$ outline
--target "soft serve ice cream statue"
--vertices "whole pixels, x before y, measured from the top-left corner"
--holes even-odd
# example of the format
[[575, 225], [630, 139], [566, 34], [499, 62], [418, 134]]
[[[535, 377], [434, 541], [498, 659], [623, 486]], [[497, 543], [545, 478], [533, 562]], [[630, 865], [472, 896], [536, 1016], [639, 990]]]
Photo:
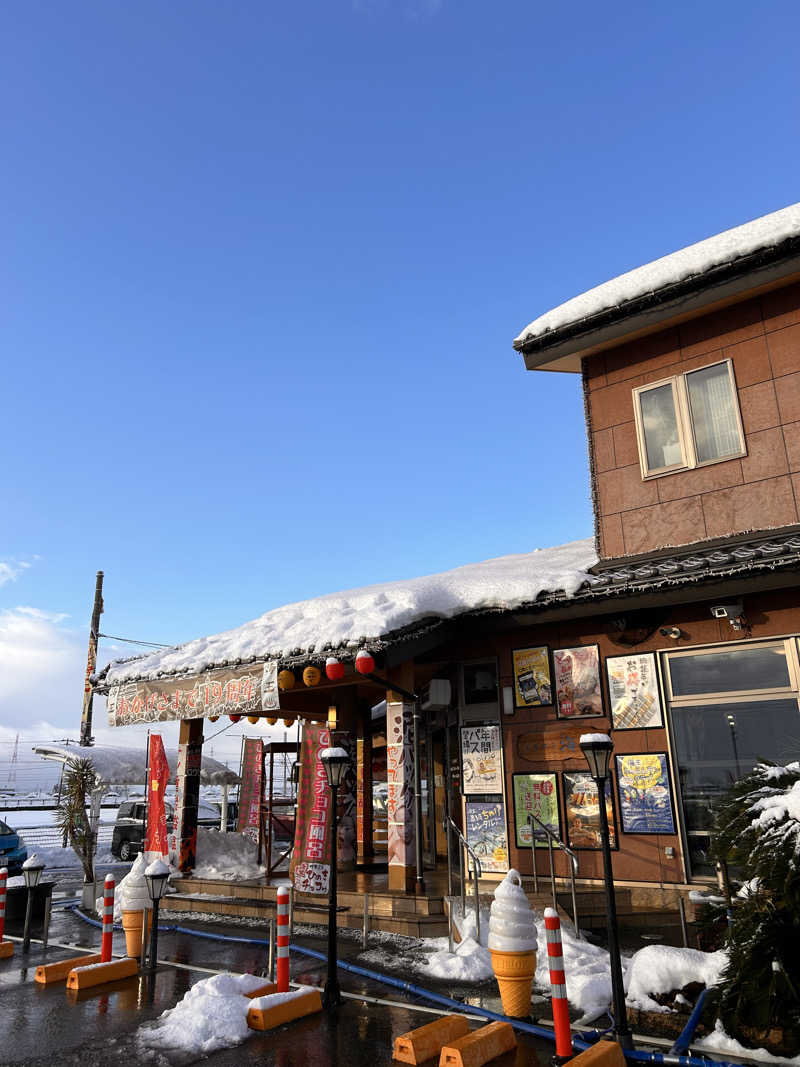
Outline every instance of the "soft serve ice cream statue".
[[496, 889], [490, 913], [488, 946], [491, 954], [494, 973], [499, 985], [504, 1014], [512, 1017], [523, 1018], [530, 1015], [532, 982], [536, 966], [537, 936], [533, 915], [518, 872], [512, 868]]

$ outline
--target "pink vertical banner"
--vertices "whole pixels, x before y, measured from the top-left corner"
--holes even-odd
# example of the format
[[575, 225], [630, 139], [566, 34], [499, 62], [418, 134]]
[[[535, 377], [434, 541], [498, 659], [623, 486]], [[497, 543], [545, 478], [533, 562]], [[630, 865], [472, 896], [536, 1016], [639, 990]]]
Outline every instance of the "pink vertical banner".
[[390, 702], [387, 706], [387, 780], [388, 848], [388, 865], [414, 866], [415, 862], [415, 848], [413, 806], [414, 778], [412, 737], [413, 722], [411, 705]]
[[262, 791], [263, 787], [263, 741], [257, 738], [245, 738], [242, 755], [242, 759], [237, 830], [244, 833], [254, 841], [258, 843]]
[[330, 731], [327, 726], [304, 722], [301, 746], [301, 771], [298, 791], [294, 849], [291, 866], [291, 877], [296, 891], [327, 895], [330, 876], [330, 819], [331, 795], [324, 767], [319, 757], [320, 751], [330, 746]]

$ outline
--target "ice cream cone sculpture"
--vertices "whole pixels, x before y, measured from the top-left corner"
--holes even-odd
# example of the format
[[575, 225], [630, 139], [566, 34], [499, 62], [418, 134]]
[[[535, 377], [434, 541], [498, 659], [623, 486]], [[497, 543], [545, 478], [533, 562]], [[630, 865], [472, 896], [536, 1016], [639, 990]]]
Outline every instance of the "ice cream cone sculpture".
[[537, 937], [535, 924], [519, 873], [512, 869], [496, 889], [490, 913], [488, 946], [491, 954], [493, 970], [499, 986], [504, 1014], [521, 1019], [530, 1015], [532, 983], [536, 965]]

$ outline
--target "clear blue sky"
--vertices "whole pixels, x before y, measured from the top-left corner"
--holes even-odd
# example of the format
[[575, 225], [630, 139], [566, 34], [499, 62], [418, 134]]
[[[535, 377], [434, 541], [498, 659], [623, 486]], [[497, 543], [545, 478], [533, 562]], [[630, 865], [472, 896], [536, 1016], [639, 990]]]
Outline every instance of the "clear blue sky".
[[[553, 305], [633, 266], [799, 199], [797, 3], [543, 4], [465, 0], [329, 0], [281, 5], [264, 2], [59, 2], [8, 7], [3, 28], [0, 196], [3, 384], [0, 553], [0, 668], [27, 672], [28, 687], [0, 683], [0, 725], [44, 719], [77, 723], [80, 677], [95, 570], [106, 570], [106, 632], [171, 642], [225, 629], [288, 601], [587, 536], [592, 529], [578, 378], [526, 373], [510, 341], [529, 320]], [[55, 646], [64, 657], [64, 677], [46, 674]]]

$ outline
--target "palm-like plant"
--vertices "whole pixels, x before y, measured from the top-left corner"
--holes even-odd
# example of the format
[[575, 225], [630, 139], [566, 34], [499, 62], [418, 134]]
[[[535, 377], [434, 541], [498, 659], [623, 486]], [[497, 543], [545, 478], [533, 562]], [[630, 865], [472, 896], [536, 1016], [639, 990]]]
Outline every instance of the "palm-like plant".
[[66, 765], [63, 776], [63, 788], [61, 800], [56, 810], [57, 825], [62, 834], [69, 842], [82, 865], [85, 883], [94, 882], [94, 836], [86, 812], [96, 781], [91, 759], [73, 759]]

